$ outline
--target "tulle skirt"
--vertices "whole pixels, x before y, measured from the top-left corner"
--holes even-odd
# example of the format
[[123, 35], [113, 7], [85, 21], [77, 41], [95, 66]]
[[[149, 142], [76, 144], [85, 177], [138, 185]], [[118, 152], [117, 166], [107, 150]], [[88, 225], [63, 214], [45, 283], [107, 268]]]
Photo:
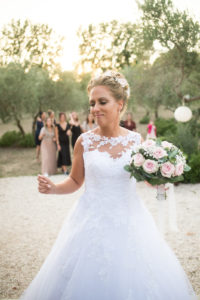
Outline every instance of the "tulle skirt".
[[56, 240], [50, 252], [37, 275], [36, 276], [21, 296], [20, 300], [141, 300], [182, 300], [197, 299], [193, 289], [183, 269], [178, 260], [158, 230], [152, 216], [142, 203], [136, 207], [132, 206], [128, 211], [119, 211], [115, 214], [115, 209], [104, 214], [97, 210], [91, 210], [83, 203], [88, 194], [84, 194], [74, 206], [66, 219]]

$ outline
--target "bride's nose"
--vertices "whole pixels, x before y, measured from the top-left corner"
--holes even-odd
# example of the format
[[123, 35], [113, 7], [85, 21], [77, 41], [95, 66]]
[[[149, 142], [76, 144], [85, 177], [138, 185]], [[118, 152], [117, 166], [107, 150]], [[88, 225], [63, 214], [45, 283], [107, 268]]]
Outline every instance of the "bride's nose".
[[95, 113], [100, 111], [100, 107], [98, 103], [94, 103], [96, 104], [92, 107], [92, 112]]

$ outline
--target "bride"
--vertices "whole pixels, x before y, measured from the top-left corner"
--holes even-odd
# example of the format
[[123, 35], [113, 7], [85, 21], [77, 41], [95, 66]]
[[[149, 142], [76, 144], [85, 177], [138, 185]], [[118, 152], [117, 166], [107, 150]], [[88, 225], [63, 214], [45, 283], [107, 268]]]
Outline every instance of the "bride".
[[159, 232], [151, 215], [136, 193], [135, 180], [130, 178], [124, 167], [130, 160], [131, 151], [142, 141], [139, 133], [128, 130], [119, 126], [120, 116], [125, 109], [129, 95], [129, 86], [125, 78], [118, 72], [107, 72], [90, 80], [88, 87], [89, 101], [92, 113], [96, 120], [98, 127], [81, 135], [75, 145], [72, 169], [68, 178], [59, 184], [54, 184], [50, 179], [40, 175], [38, 177], [38, 188], [40, 193], [49, 194], [65, 194], [72, 193], [79, 189], [85, 180], [85, 190], [67, 217], [59, 234], [51, 250], [39, 272], [24, 292], [20, 299], [33, 300], [181, 300], [197, 299], [195, 293], [184, 271], [177, 258]]

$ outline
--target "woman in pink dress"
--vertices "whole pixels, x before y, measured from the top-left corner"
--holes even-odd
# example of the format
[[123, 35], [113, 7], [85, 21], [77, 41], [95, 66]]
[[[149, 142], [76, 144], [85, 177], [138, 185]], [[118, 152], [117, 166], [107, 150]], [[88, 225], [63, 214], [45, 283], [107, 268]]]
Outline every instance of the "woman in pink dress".
[[147, 135], [147, 139], [156, 139], [156, 126], [155, 126], [153, 121], [151, 120], [147, 127], [148, 131]]

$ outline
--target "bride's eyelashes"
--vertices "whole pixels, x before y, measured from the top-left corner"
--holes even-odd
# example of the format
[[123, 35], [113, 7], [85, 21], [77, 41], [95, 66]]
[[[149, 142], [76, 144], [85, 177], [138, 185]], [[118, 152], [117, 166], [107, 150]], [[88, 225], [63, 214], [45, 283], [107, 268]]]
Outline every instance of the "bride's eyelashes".
[[[99, 100], [99, 104], [102, 105], [106, 105], [107, 103], [107, 101], [105, 100]], [[94, 107], [96, 103], [96, 102], [91, 101], [89, 105], [91, 106], [89, 107]]]

